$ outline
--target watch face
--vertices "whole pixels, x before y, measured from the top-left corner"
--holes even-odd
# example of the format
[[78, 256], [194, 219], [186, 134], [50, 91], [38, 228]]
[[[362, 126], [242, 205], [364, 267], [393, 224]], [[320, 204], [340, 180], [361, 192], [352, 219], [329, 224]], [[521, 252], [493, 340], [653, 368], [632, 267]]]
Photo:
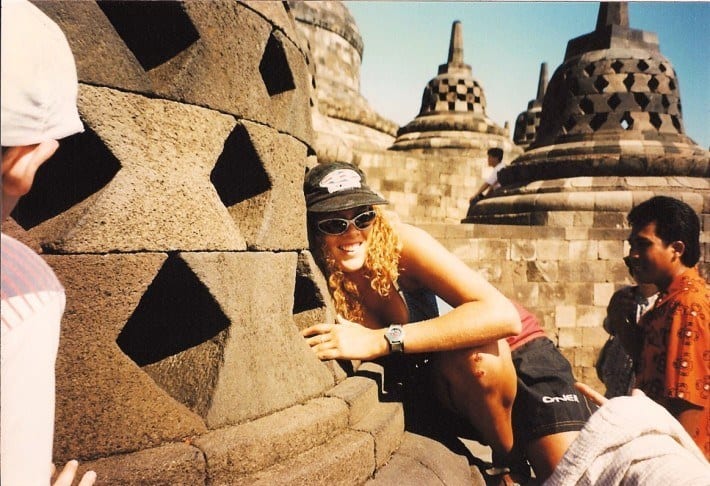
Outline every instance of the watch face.
[[389, 329], [387, 333], [391, 340], [395, 341], [399, 341], [401, 338], [403, 334], [403, 330], [398, 327], [394, 327]]

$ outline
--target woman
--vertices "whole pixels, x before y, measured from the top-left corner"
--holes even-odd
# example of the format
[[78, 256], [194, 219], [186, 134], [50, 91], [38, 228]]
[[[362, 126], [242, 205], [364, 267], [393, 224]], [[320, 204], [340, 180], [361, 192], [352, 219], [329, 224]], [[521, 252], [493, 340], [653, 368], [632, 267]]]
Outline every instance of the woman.
[[[512, 408], [516, 393], [516, 373], [506, 338], [518, 335], [522, 329], [519, 311], [507, 298], [424, 231], [403, 223], [388, 222], [379, 207], [388, 202], [368, 188], [363, 173], [350, 163], [318, 165], [307, 173], [304, 188], [308, 212], [311, 247], [327, 278], [338, 316], [336, 324], [315, 324], [302, 332], [319, 359], [346, 359], [371, 360], [390, 354], [431, 353], [427, 372], [431, 372], [435, 394], [442, 405], [468, 421], [491, 447], [496, 457], [506, 457], [513, 449]], [[435, 294], [454, 308], [443, 316], [430, 312], [427, 319], [412, 324], [417, 306], [427, 302], [426, 294]], [[573, 437], [562, 445], [561, 449], [533, 466], [539, 479], [548, 476]]]

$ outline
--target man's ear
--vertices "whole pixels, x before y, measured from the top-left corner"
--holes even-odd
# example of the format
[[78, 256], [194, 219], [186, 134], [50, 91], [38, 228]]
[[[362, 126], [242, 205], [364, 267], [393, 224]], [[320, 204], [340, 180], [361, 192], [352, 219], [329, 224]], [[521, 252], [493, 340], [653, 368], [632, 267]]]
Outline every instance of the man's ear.
[[684, 242], [680, 241], [675, 241], [671, 243], [671, 248], [675, 251], [679, 258], [683, 255], [686, 249], [686, 246]]
[[7, 195], [15, 197], [19, 197], [30, 191], [36, 172], [42, 164], [52, 156], [58, 148], [59, 144], [56, 140], [49, 140], [37, 144], [24, 146], [9, 147], [4, 151], [2, 161], [2, 189], [3, 195]]

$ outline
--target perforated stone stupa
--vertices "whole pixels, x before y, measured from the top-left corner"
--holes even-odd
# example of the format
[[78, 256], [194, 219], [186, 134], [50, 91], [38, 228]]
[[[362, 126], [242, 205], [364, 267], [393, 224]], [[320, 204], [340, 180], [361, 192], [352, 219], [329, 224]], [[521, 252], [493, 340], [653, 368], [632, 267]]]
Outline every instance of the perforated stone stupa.
[[360, 70], [363, 53], [363, 42], [355, 21], [344, 3], [337, 1], [311, 1], [291, 0], [288, 4], [295, 18], [302, 48], [306, 52], [312, 79], [312, 98], [313, 124], [315, 132], [315, 147], [319, 162], [345, 161], [352, 162], [353, 150], [384, 150], [392, 144], [398, 125], [377, 113], [360, 93]]
[[471, 66], [464, 63], [463, 40], [463, 31], [461, 22], [455, 21], [452, 26], [448, 59], [447, 63], [440, 65], [437, 76], [428, 82], [423, 93], [420, 112], [416, 118], [405, 126], [400, 128], [391, 150], [433, 149], [467, 149], [484, 153], [489, 147], [501, 147], [507, 152], [511, 148], [507, 129], [499, 127], [486, 114], [486, 100], [483, 88], [473, 75]]
[[529, 101], [526, 111], [521, 112], [516, 119], [513, 138], [515, 144], [525, 149], [534, 141], [536, 133], [540, 125], [542, 110], [542, 105], [548, 82], [547, 63], [542, 63], [541, 65], [536, 98]]
[[[564, 61], [553, 74], [543, 102], [541, 123], [534, 142], [527, 151], [498, 174], [504, 188], [472, 208], [465, 222], [493, 222], [524, 224], [554, 224], [548, 216], [555, 211], [593, 212], [595, 219], [606, 218], [606, 223], [623, 225], [624, 216], [633, 205], [656, 194], [667, 194], [684, 199], [700, 213], [710, 213], [710, 169], [708, 151], [694, 143], [684, 132], [678, 79], [671, 63], [660, 52], [656, 34], [629, 28], [628, 7], [627, 3], [601, 3], [595, 31], [569, 41]], [[560, 220], [560, 224], [588, 224], [588, 219], [575, 221]]]

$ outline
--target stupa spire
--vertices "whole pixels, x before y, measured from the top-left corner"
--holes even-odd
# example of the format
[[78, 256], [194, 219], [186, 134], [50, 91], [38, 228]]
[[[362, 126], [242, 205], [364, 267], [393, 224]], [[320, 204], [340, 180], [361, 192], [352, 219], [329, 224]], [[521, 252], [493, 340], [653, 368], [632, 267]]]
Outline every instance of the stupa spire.
[[597, 19], [596, 30], [601, 30], [608, 26], [615, 25], [628, 29], [629, 25], [628, 4], [625, 2], [601, 2]]
[[463, 64], [463, 39], [462, 26], [461, 22], [457, 20], [452, 25], [450, 44], [448, 58], [448, 64]]
[[548, 80], [548, 76], [547, 63], [543, 62], [541, 65], [540, 70], [538, 85], [537, 91], [536, 100], [541, 103], [542, 102], [547, 88]]

